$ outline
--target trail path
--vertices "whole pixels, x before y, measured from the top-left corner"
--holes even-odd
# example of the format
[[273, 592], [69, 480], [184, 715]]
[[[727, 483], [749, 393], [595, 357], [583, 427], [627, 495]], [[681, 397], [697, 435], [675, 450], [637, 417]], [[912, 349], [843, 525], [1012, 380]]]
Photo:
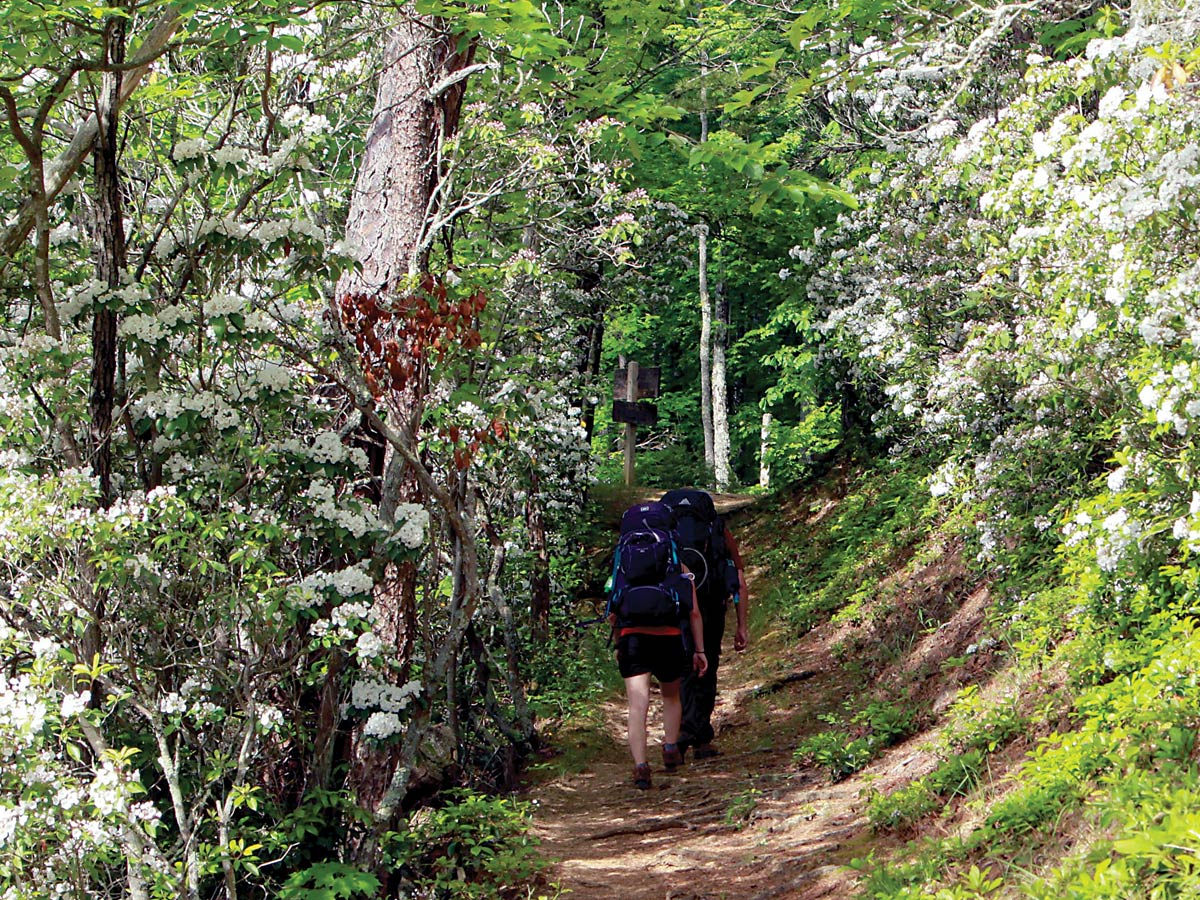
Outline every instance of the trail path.
[[[997, 659], [986, 653], [971, 654], [984, 626], [989, 586], [971, 581], [957, 540], [941, 539], [925, 547], [921, 557], [897, 556], [895, 570], [882, 576], [879, 607], [861, 610], [860, 621], [822, 624], [800, 637], [784, 626], [763, 626], [752, 610], [751, 646], [742, 654], [732, 652], [732, 627], [727, 627], [714, 723], [722, 755], [665, 775], [660, 766], [661, 721], [651, 722], [654, 787], [642, 793], [631, 785], [632, 764], [625, 746], [624, 698], [615, 695], [603, 704], [593, 732], [559, 735], [558, 752], [532, 779], [526, 796], [535, 802], [535, 830], [556, 867], [550, 877], [576, 900], [848, 900], [856, 895], [856, 874], [847, 864], [874, 851], [880, 861], [893, 856], [912, 836], [873, 833], [864, 813], [870, 791], [888, 792], [935, 769], [939, 719], [965, 683], [980, 684], [984, 691], [1005, 689]], [[839, 719], [875, 696], [902, 699], [916, 715], [920, 730], [845, 781], [831, 785], [824, 770], [798, 765], [792, 753], [805, 737], [830, 728], [820, 717], [832, 713]], [[771, 559], [769, 548], [786, 547], [799, 523], [818, 523], [837, 503], [836, 489], [798, 498], [792, 505], [736, 517], [734, 529], [751, 550], [746, 556], [752, 597], [772, 583], [770, 574], [755, 569], [755, 549]], [[926, 832], [940, 833], [970, 824], [970, 807], [922, 826]], [[722, 512], [746, 506], [751, 498], [717, 496]], [[660, 699], [652, 697], [651, 715], [660, 713]]]
[[[579, 740], [579, 747], [559, 746], [564, 755], [592, 746], [583, 771], [537, 776], [526, 796], [534, 802], [535, 831], [556, 867], [551, 876], [574, 900], [812, 900], [853, 896], [854, 874], [845, 864], [880, 844], [862, 813], [864, 787], [910, 777], [927, 763], [926, 753], [897, 746], [853, 779], [832, 785], [821, 771], [803, 768], [792, 759], [793, 749], [806, 736], [827, 727], [817, 716], [838, 709], [863, 685], [841, 668], [830, 653], [834, 630], [821, 626], [797, 641], [784, 632], [752, 635], [751, 645], [742, 655], [732, 652], [732, 628], [728, 626], [719, 679], [721, 690], [714, 718], [721, 756], [697, 763], [689, 757], [687, 765], [669, 776], [661, 768], [661, 701], [655, 694], [651, 704], [651, 762], [654, 769], [654, 788], [640, 792], [631, 785], [632, 766], [625, 744], [625, 706], [619, 695], [604, 702], [601, 712], [603, 735], [565, 735], [561, 740]], [[724, 510], [745, 505], [744, 498], [723, 497]]]
[[[554, 878], [577, 900], [692, 900], [843, 897], [850, 895], [850, 879], [843, 867], [850, 858], [866, 854], [867, 826], [859, 811], [861, 784], [854, 780], [832, 785], [817, 771], [801, 769], [792, 759], [792, 750], [802, 734], [820, 727], [816, 714], [841, 703], [846, 694], [828, 654], [815, 636], [797, 647], [788, 671], [774, 679], [747, 681], [748, 670], [755, 664], [754, 645], [743, 655], [729, 654], [722, 658], [722, 693], [715, 717], [722, 756], [688, 764], [670, 776], [662, 772], [656, 746], [653, 750], [654, 788], [644, 792], [632, 788], [621, 697], [606, 702], [603, 713], [609, 740], [585, 772], [558, 777], [534, 788], [536, 830], [549, 857], [559, 860]], [[655, 721], [650, 734], [661, 735], [661, 724]], [[657, 696], [652, 703], [652, 714], [660, 708]]]

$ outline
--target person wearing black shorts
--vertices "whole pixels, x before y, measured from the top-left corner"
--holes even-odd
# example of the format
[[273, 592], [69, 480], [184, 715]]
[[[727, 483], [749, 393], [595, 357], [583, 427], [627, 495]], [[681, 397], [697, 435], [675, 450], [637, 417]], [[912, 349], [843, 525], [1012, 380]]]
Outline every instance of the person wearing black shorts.
[[634, 785], [641, 789], [651, 788], [651, 770], [647, 760], [647, 720], [652, 676], [659, 682], [663, 703], [664, 738], [663, 751], [664, 769], [672, 772], [683, 760], [676, 744], [682, 715], [680, 688], [682, 677], [690, 669], [702, 674], [708, 668], [703, 645], [703, 624], [690, 574], [685, 571], [685, 576], [692, 585], [692, 600], [688, 623], [694, 653], [689, 657], [681, 628], [672, 626], [623, 627], [617, 630], [617, 659], [620, 672], [625, 682], [628, 707], [628, 743], [634, 764]]

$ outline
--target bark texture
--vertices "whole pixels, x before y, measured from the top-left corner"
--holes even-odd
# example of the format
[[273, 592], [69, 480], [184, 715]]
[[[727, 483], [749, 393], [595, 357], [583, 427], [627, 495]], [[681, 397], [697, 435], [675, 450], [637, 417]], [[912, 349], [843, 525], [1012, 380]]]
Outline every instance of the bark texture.
[[531, 472], [531, 483], [525, 506], [526, 525], [529, 536], [531, 561], [529, 578], [530, 582], [530, 608], [532, 628], [535, 641], [544, 642], [549, 634], [551, 598], [550, 553], [542, 502], [540, 479], [535, 466]]
[[[708, 242], [709, 230], [707, 224], [701, 223], [698, 227], [698, 289], [701, 317], [700, 344], [699, 351], [701, 390], [701, 409], [706, 471], [712, 474], [715, 464], [715, 453], [712, 410], [712, 304], [708, 286]], [[707, 70], [707, 58], [703, 53], [701, 57], [700, 110], [700, 144], [708, 140], [707, 88], [706, 78]]]
[[[122, 75], [120, 71], [104, 73], [96, 108], [98, 127], [94, 154], [96, 258], [96, 278], [112, 289], [120, 288], [126, 272], [126, 244], [118, 163], [118, 116]], [[106, 305], [95, 308], [92, 324], [92, 365], [90, 402], [90, 445], [94, 472], [98, 479], [103, 506], [112, 502], [112, 462], [111, 443], [117, 355], [117, 313]], [[105, 27], [105, 63], [116, 66], [123, 64], [125, 55], [125, 18], [111, 17]]]
[[760, 434], [760, 448], [759, 487], [766, 489], [770, 487], [770, 470], [771, 430], [773, 417], [771, 412], [763, 412], [761, 421]]
[[347, 239], [356, 247], [362, 268], [343, 277], [337, 293], [383, 294], [402, 286], [405, 277], [425, 272], [428, 260], [428, 230], [433, 220], [441, 171], [440, 149], [457, 127], [466, 79], [451, 83], [434, 96], [435, 89], [470, 64], [473, 44], [463, 54], [456, 51], [457, 41], [440, 20], [410, 11], [389, 37], [371, 125], [356, 182], [347, 223]]
[[708, 226], [702, 223], [698, 228], [698, 290], [701, 318], [699, 354], [701, 390], [701, 415], [704, 435], [705, 471], [712, 473], [715, 463], [715, 452], [713, 422], [712, 341], [713, 319], [711, 298], [708, 286]]

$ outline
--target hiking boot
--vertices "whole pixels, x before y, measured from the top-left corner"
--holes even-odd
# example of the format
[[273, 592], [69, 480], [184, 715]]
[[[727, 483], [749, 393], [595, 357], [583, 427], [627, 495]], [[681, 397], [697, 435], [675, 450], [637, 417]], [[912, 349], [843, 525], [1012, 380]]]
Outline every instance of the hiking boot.
[[714, 758], [720, 755], [720, 750], [710, 743], [704, 743], [695, 747], [694, 752], [694, 759], [699, 760]]
[[644, 763], [635, 765], [633, 777], [633, 783], [635, 787], [641, 790], [645, 790], [652, 787], [651, 770], [649, 764]]
[[664, 770], [668, 772], [673, 772], [684, 762], [683, 755], [677, 745], [671, 744], [664, 744], [662, 748]]

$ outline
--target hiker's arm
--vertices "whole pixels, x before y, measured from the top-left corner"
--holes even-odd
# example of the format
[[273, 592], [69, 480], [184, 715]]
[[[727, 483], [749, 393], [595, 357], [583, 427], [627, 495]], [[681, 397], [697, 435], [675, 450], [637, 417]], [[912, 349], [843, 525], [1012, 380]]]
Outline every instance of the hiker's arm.
[[[703, 622], [696, 594], [694, 579], [689, 578], [688, 583], [691, 587], [692, 598], [691, 609], [689, 615], [689, 624], [692, 634], [694, 651], [692, 661], [693, 668], [700, 677], [704, 675], [708, 667], [708, 662], [704, 649]], [[682, 567], [686, 573], [686, 567]]]
[[735, 605], [737, 624], [734, 639], [734, 647], [736, 651], [743, 651], [748, 645], [749, 638], [748, 627], [748, 615], [749, 593], [743, 562], [737, 542], [726, 525], [725, 534], [726, 544], [737, 571], [739, 587], [738, 601]]

